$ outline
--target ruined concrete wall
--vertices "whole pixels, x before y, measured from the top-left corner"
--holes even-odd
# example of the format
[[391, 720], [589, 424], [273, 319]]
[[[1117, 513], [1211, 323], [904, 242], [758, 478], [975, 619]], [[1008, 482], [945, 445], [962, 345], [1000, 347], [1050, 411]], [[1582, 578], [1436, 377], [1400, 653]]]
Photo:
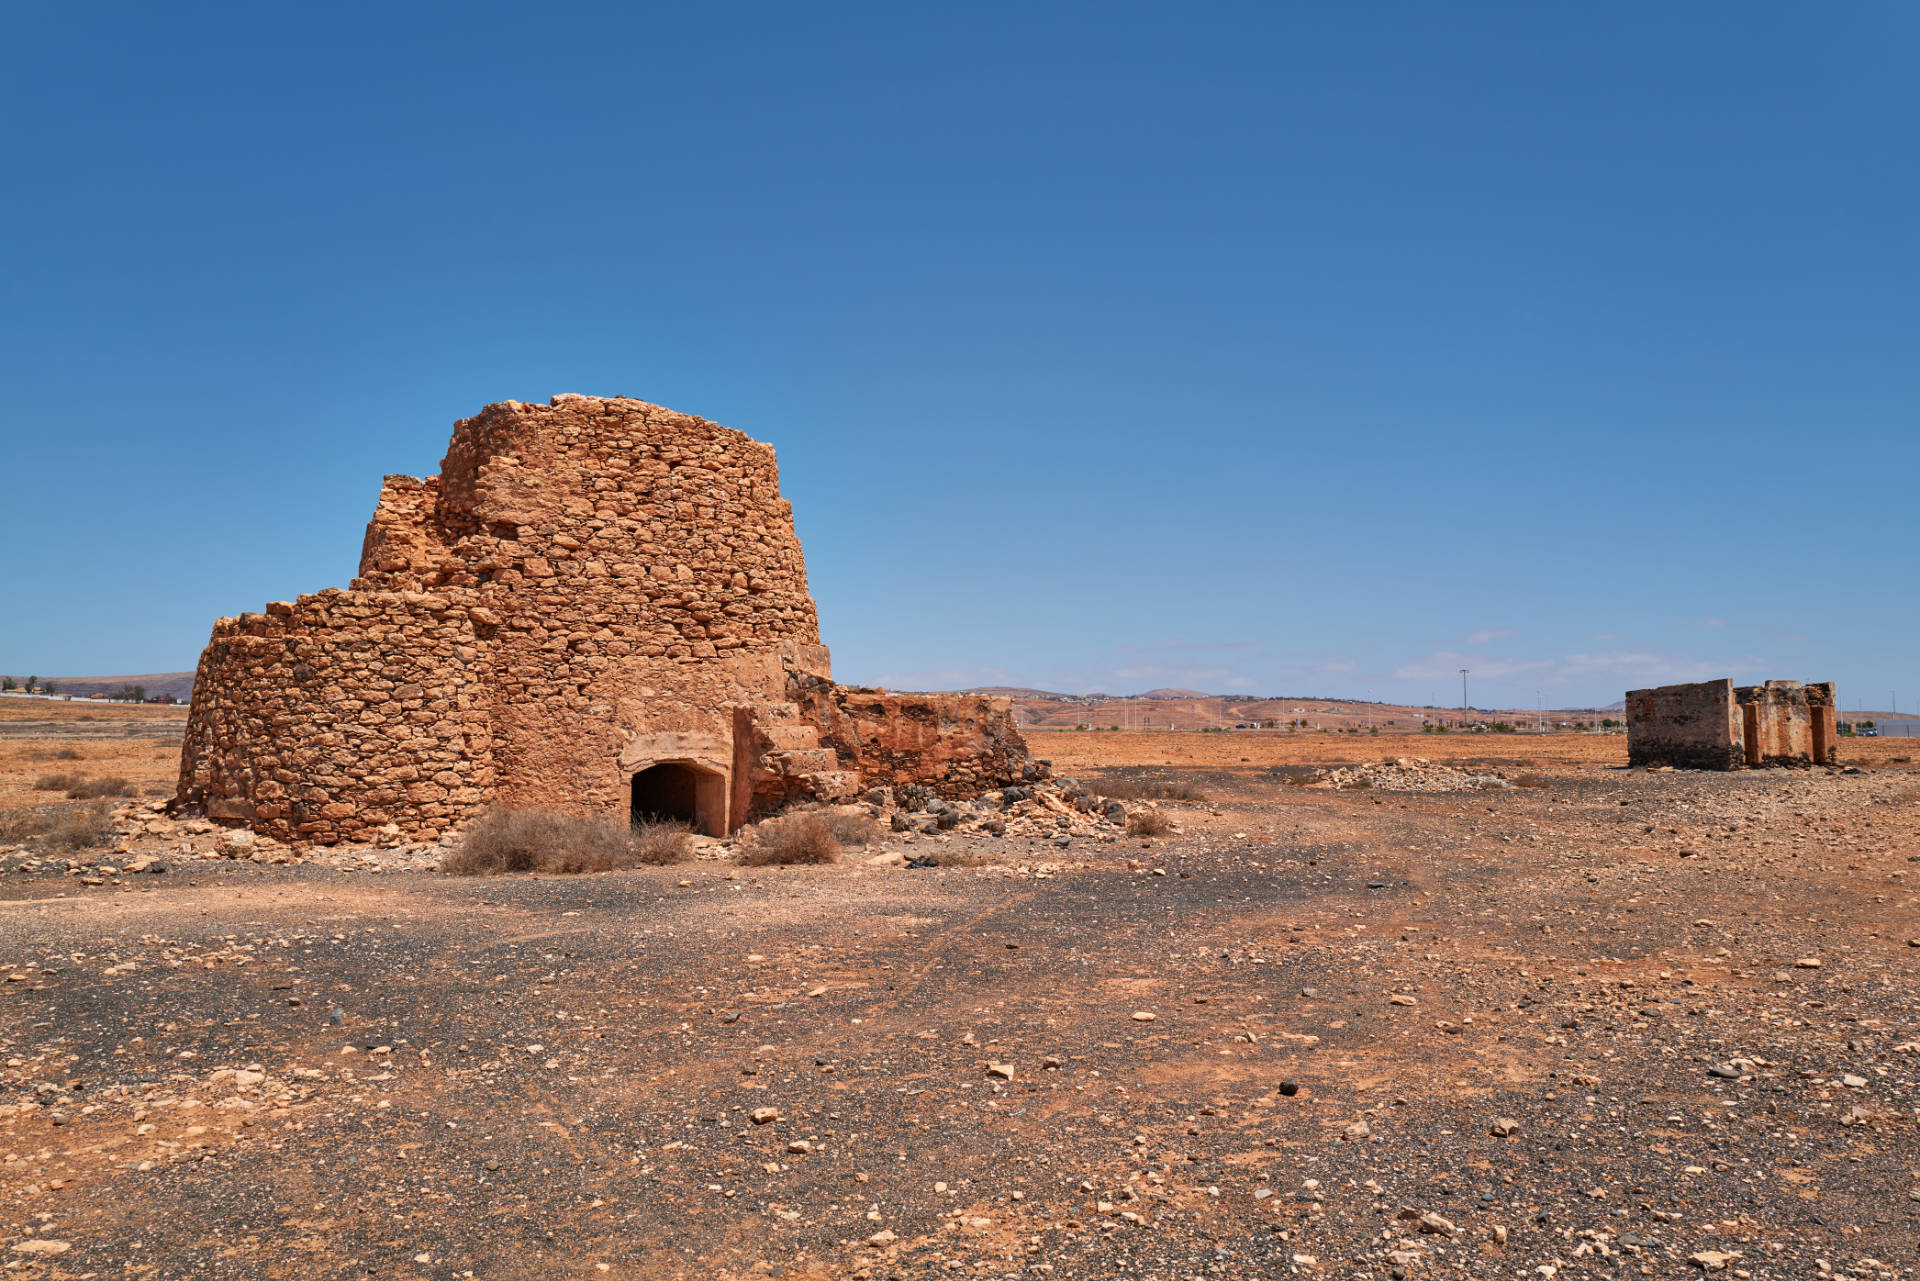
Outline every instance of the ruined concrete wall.
[[[804, 718], [789, 699], [791, 682], [832, 689], [802, 555], [771, 447], [717, 424], [639, 401], [558, 395], [547, 406], [505, 401], [457, 423], [438, 477], [386, 477], [352, 585], [217, 623], [201, 664], [183, 752], [177, 803], [293, 841], [361, 839], [388, 825], [412, 839], [437, 836], [494, 802], [623, 812], [635, 774], [653, 764], [682, 764], [701, 773], [703, 795], [729, 798], [709, 829], [720, 835], [753, 812], [800, 799], [841, 799], [857, 788], [859, 760], [890, 776], [922, 767], [956, 793], [977, 778], [993, 786], [1019, 739], [1007, 714], [909, 703], [835, 708], [825, 720]], [[847, 751], [820, 742], [829, 722], [846, 721]]]
[[839, 686], [796, 691], [803, 715], [820, 726], [822, 744], [835, 750], [844, 770], [857, 771], [864, 786], [896, 786], [919, 782], [943, 797], [956, 800], [1020, 781], [1031, 758], [1028, 747], [1014, 726], [1009, 699], [966, 695], [906, 694]]
[[1737, 689], [1735, 693], [1742, 713], [1747, 765], [1802, 766], [1834, 763], [1837, 757], [1837, 728], [1832, 683], [1803, 684], [1791, 681], [1769, 681], [1762, 685]]
[[1724, 680], [1630, 691], [1626, 699], [1630, 764], [1722, 769], [1770, 766], [1803, 766], [1834, 763], [1836, 734], [1832, 683], [1806, 685], [1793, 681], [1769, 681], [1761, 685], [1736, 688]]
[[1828, 765], [1837, 764], [1837, 708], [1833, 682], [1809, 683], [1805, 688], [1808, 705], [1812, 760], [1813, 764]]
[[1630, 765], [1666, 765], [1723, 770], [1737, 768], [1743, 763], [1739, 719], [1730, 678], [1629, 691], [1625, 700]]
[[1736, 688], [1735, 695], [1743, 721], [1742, 733], [1745, 761], [1748, 766], [1807, 764], [1811, 759], [1811, 730], [1804, 691], [1799, 682], [1769, 681], [1762, 685]]

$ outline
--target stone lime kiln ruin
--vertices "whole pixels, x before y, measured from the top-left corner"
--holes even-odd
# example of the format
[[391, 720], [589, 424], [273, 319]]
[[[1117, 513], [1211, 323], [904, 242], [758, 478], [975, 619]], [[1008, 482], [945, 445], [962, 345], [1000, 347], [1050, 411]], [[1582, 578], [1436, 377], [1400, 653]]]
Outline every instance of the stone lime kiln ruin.
[[505, 401], [457, 423], [438, 477], [387, 477], [353, 583], [217, 622], [199, 663], [175, 807], [295, 842], [438, 837], [496, 803], [680, 819], [714, 836], [793, 802], [851, 800], [862, 788], [917, 783], [952, 799], [1006, 784], [1034, 771], [1005, 699], [897, 694], [833, 684], [789, 504], [779, 494], [774, 449], [715, 423], [631, 399], [560, 395], [544, 406]]

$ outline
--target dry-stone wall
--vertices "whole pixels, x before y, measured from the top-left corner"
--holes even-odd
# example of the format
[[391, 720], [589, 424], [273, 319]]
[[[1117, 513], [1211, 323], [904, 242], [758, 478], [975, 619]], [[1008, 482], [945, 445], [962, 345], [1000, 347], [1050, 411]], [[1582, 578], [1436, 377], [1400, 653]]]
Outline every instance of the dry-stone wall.
[[[918, 760], [944, 787], [993, 787], [1016, 778], [1027, 754], [1006, 709], [928, 695], [909, 703], [835, 698], [789, 503], [780, 496], [773, 448], [717, 424], [631, 399], [559, 395], [547, 406], [506, 401], [458, 423], [438, 477], [387, 477], [353, 584], [217, 623], [199, 666], [176, 804], [290, 840], [326, 843], [384, 833], [431, 839], [494, 803], [646, 812], [696, 796], [682, 816], [716, 835], [776, 804], [852, 796], [870, 764], [896, 775]], [[944, 728], [925, 744], [925, 715], [949, 705]], [[849, 741], [889, 746], [843, 750]]]

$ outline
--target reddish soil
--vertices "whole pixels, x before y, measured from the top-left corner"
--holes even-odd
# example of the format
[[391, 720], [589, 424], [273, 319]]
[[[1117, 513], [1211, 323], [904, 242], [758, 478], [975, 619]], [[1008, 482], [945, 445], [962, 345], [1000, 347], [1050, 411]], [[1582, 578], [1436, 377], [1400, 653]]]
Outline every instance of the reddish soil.
[[[166, 873], [122, 874], [126, 853], [0, 853], [0, 900], [0, 1228], [15, 1277], [733, 1278], [1678, 1275], [1710, 1266], [1755, 1277], [1912, 1275], [1920, 1241], [1920, 778], [1896, 740], [1847, 744], [1851, 772], [1628, 772], [1622, 740], [1589, 736], [1035, 734], [1060, 771], [1134, 791], [1172, 781], [1209, 799], [1161, 803], [1182, 828], [1173, 838], [1071, 843], [893, 836], [891, 848], [944, 866], [747, 868], [712, 862], [582, 877], [489, 879], [209, 861], [161, 850]], [[1303, 788], [1306, 767], [1420, 755], [1520, 782], [1505, 790], [1425, 794]], [[35, 798], [25, 776], [69, 738], [5, 739], [0, 808]]]

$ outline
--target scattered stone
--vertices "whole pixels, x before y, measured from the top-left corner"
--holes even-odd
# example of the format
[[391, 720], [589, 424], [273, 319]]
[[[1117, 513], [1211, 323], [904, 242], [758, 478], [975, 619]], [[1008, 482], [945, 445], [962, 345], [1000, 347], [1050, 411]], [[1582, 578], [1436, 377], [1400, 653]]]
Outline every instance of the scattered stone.
[[1499, 1117], [1492, 1122], [1489, 1133], [1496, 1137], [1510, 1137], [1516, 1133], [1520, 1127], [1519, 1121], [1510, 1117]]
[[778, 1109], [773, 1107], [761, 1107], [753, 1110], [750, 1114], [750, 1120], [755, 1125], [765, 1125], [779, 1120], [781, 1115]]
[[1726, 1252], [1714, 1250], [1702, 1250], [1689, 1256], [1688, 1262], [1708, 1272], [1723, 1270], [1732, 1262], [1742, 1257], [1741, 1252]]
[[1008, 1080], [1012, 1080], [1015, 1074], [1015, 1070], [1012, 1064], [1001, 1062], [989, 1062], [987, 1069], [988, 1074]]
[[1450, 1237], [1457, 1235], [1458, 1229], [1454, 1223], [1434, 1212], [1426, 1212], [1419, 1216], [1418, 1223], [1421, 1231], [1425, 1233]]
[[1287, 1097], [1294, 1097], [1299, 1093], [1300, 1087], [1298, 1081], [1292, 1078], [1286, 1078], [1281, 1081], [1278, 1088], [1280, 1095]]
[[1154, 1013], [1145, 1011], [1136, 1011], [1130, 1015], [1131, 1020], [1139, 1022], [1154, 1022], [1157, 1016]]
[[1433, 793], [1511, 789], [1515, 785], [1497, 772], [1470, 773], [1424, 758], [1403, 758], [1316, 771], [1303, 785], [1312, 788], [1340, 789], [1367, 789], [1397, 792]]

